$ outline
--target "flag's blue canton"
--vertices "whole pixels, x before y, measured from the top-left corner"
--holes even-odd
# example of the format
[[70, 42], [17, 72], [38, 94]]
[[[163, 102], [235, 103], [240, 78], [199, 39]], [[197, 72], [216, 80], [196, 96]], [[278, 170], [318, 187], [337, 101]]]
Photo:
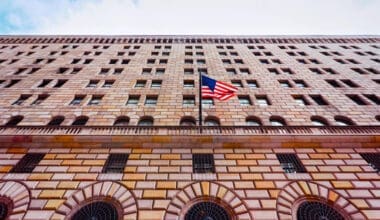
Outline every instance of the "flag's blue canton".
[[202, 86], [208, 86], [212, 92], [213, 91], [214, 91], [216, 84], [217, 81], [215, 80], [202, 75]]

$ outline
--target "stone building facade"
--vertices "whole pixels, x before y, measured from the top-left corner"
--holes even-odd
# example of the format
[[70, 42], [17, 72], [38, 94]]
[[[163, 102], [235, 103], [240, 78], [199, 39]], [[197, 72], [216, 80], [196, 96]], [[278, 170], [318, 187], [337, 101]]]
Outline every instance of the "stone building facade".
[[[380, 67], [380, 38], [376, 36], [296, 36], [292, 37], [222, 36], [1, 36], [0, 44], [0, 219], [82, 219], [91, 215], [106, 219], [202, 219], [208, 216], [213, 219], [311, 219], [316, 216], [328, 217], [332, 219], [378, 219], [380, 215]], [[203, 126], [199, 127], [199, 73], [238, 86], [237, 96], [227, 101], [203, 100]]]

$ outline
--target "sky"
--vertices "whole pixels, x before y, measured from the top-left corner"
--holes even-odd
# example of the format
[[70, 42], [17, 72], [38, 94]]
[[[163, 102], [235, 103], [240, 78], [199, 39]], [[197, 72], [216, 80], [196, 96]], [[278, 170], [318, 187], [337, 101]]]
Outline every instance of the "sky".
[[129, 34], [142, 35], [172, 35], [179, 34], [187, 35], [191, 34], [214, 35], [317, 35], [380, 35], [380, 0], [0, 0], [0, 34], [78, 34], [125, 35]]

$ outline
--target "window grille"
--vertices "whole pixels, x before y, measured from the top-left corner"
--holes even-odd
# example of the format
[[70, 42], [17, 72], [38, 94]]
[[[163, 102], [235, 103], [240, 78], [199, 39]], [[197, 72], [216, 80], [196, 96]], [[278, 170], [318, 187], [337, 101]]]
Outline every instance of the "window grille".
[[94, 219], [99, 219], [115, 220], [119, 219], [118, 213], [115, 207], [112, 205], [108, 203], [104, 202], [93, 202], [83, 207], [79, 210], [73, 215], [72, 220]]
[[374, 169], [378, 172], [380, 172], [380, 153], [360, 153], [361, 157]]
[[297, 211], [297, 219], [300, 220], [317, 220], [326, 219], [343, 220], [345, 219], [338, 211], [326, 204], [320, 202], [308, 201], [304, 201], [299, 207]]
[[208, 220], [214, 219], [223, 220], [230, 220], [231, 218], [228, 214], [226, 210], [222, 207], [213, 202], [199, 202], [191, 207], [185, 216], [185, 220], [201, 219]]
[[42, 153], [29, 153], [25, 155], [24, 156], [13, 168], [12, 167], [11, 173], [31, 173], [33, 170], [43, 158], [46, 155]]
[[212, 154], [194, 154], [192, 155], [193, 169], [193, 173], [215, 173], [215, 171], [214, 158]]
[[276, 154], [277, 157], [285, 173], [305, 173], [307, 172], [305, 168], [302, 163], [296, 155], [297, 154], [286, 153], [282, 153], [280, 154]]
[[113, 154], [110, 154], [107, 159], [102, 172], [105, 173], [123, 173], [124, 169], [125, 166], [129, 156], [129, 154], [117, 153]]

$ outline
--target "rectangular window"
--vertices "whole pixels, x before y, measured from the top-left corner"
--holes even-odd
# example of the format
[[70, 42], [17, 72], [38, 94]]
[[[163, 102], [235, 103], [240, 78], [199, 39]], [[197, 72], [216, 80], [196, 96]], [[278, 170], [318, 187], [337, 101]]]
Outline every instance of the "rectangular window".
[[69, 80], [66, 79], [59, 79], [55, 85], [52, 87], [57, 88], [61, 87]]
[[193, 173], [215, 173], [215, 169], [214, 158], [213, 154], [194, 154], [192, 155], [193, 169]]
[[342, 79], [341, 81], [345, 84], [350, 87], [355, 88], [359, 87], [359, 85], [358, 85], [352, 81], [348, 79]]
[[157, 104], [158, 97], [156, 96], [147, 96], [145, 102], [145, 106], [156, 106]]
[[380, 153], [360, 153], [361, 157], [375, 170], [378, 172], [380, 172]]
[[295, 74], [291, 69], [287, 68], [281, 68], [282, 72], [286, 73], [287, 74], [291, 75]]
[[35, 101], [30, 104], [32, 105], [38, 105], [40, 104], [50, 96], [46, 94], [40, 94], [42, 95], [38, 95], [37, 99]]
[[106, 80], [103, 85], [102, 88], [111, 88], [113, 85], [115, 81], [113, 80]]
[[195, 106], [195, 96], [191, 95], [184, 95], [183, 98], [183, 106], [186, 107], [190, 107]]
[[141, 75], [142, 73], [142, 75], [151, 74], [152, 70], [151, 68], [143, 68]]
[[279, 75], [280, 73], [277, 69], [273, 68], [269, 68], [268, 70], [269, 72], [274, 74]]
[[298, 88], [305, 88], [309, 86], [302, 80], [293, 80], [295, 84]]
[[13, 86], [22, 80], [19, 79], [14, 79], [10, 81], [9, 84], [5, 86], [5, 88], [9, 88]]
[[290, 153], [279, 153], [275, 155], [279, 161], [281, 166], [283, 169], [285, 173], [305, 173], [307, 172], [305, 167], [303, 165], [299, 158], [298, 158], [296, 154]]
[[161, 88], [162, 80], [152, 80], [151, 88]]
[[123, 173], [126, 164], [129, 156], [129, 154], [121, 153], [113, 153], [109, 155], [105, 163], [103, 168], [102, 173]]
[[115, 68], [113, 73], [114, 75], [118, 75], [122, 73], [123, 69], [124, 68]]
[[192, 69], [184, 69], [184, 74], [189, 75], [190, 75], [194, 74], [194, 70]]
[[374, 94], [364, 94], [365, 97], [370, 100], [377, 105], [380, 105], [380, 101], [379, 97]]
[[42, 88], [48, 85], [52, 80], [53, 79], [46, 79], [42, 80], [42, 81], [38, 86], [38, 88]]
[[206, 61], [203, 59], [197, 59], [196, 63], [197, 61], [197, 64], [202, 64], [200, 65], [206, 64]]
[[13, 173], [32, 173], [34, 169], [43, 158], [44, 158], [45, 154], [41, 153], [26, 153], [28, 154], [24, 155], [22, 159], [14, 166], [10, 172]]
[[58, 69], [57, 74], [63, 74], [68, 71], [69, 68], [62, 67]]
[[159, 64], [167, 64], [168, 60], [166, 59], [160, 59], [159, 62]]
[[75, 95], [74, 99], [70, 102], [70, 105], [80, 105], [81, 103], [85, 97], [85, 95]]
[[309, 70], [314, 73], [320, 75], [324, 73], [319, 69], [315, 68], [310, 68]]
[[134, 106], [138, 105], [138, 104], [140, 97], [139, 95], [130, 95], [128, 100], [126, 104], [126, 105], [130, 106]]
[[32, 96], [31, 94], [22, 94], [16, 101], [11, 104], [14, 105], [20, 105], [25, 102], [28, 98]]
[[209, 106], [214, 105], [214, 102], [212, 98], [202, 98], [202, 105]]
[[259, 86], [256, 80], [247, 80], [248, 87], [251, 88], [259, 88]]
[[298, 105], [301, 106], [309, 105], [309, 104], [306, 100], [302, 95], [293, 95], [293, 98]]
[[135, 86], [133, 87], [138, 88], [144, 88], [146, 84], [146, 80], [137, 80]]
[[249, 70], [250, 69], [243, 68], [245, 69], [239, 69], [240, 73], [243, 75], [247, 75], [251, 74]]
[[185, 59], [185, 64], [193, 64], [193, 60], [191, 59]]
[[335, 80], [329, 79], [331, 80], [324, 80], [332, 86], [336, 88], [338, 88], [343, 87]]
[[122, 64], [129, 64], [130, 60], [128, 59], [122, 59], [121, 65]]
[[109, 62], [109, 64], [116, 64], [118, 61], [118, 59], [111, 59]]
[[155, 63], [155, 59], [148, 59], [147, 62], [147, 64], [154, 64]]
[[369, 74], [363, 70], [364, 69], [356, 68], [352, 68], [350, 69], [356, 72], [356, 73], [363, 74]]
[[271, 105], [271, 104], [268, 99], [265, 95], [256, 95], [255, 98], [256, 96], [257, 104], [260, 106], [266, 106]]
[[111, 70], [108, 68], [101, 68], [100, 72], [98, 73], [101, 75], [105, 75]]
[[96, 88], [99, 82], [99, 80], [90, 80], [86, 87], [89, 88]]
[[367, 104], [361, 97], [357, 95], [349, 94], [350, 95], [345, 95], [358, 105], [367, 105]]
[[334, 70], [330, 68], [323, 68], [324, 71], [330, 74], [335, 75], [339, 73]]
[[232, 75], [236, 75], [237, 73], [235, 69], [229, 68], [227, 69], [226, 70], [227, 74]]
[[311, 98], [319, 105], [328, 105], [327, 101], [320, 95], [310, 95]]
[[253, 104], [252, 103], [249, 97], [250, 96], [238, 96], [238, 98], [240, 105], [244, 106], [248, 106]]
[[160, 75], [164, 74], [165, 73], [165, 69], [163, 68], [157, 68], [155, 74]]
[[241, 88], [243, 87], [243, 85], [241, 81], [239, 80], [231, 80], [231, 84], [236, 87]]
[[288, 80], [278, 80], [282, 88], [291, 88], [291, 85]]
[[82, 68], [73, 68], [72, 72], [69, 74], [76, 74], [82, 70]]
[[194, 80], [184, 80], [184, 88], [194, 88], [195, 87], [194, 82]]
[[103, 95], [93, 95], [89, 102], [88, 101], [88, 105], [99, 105], [103, 97]]

